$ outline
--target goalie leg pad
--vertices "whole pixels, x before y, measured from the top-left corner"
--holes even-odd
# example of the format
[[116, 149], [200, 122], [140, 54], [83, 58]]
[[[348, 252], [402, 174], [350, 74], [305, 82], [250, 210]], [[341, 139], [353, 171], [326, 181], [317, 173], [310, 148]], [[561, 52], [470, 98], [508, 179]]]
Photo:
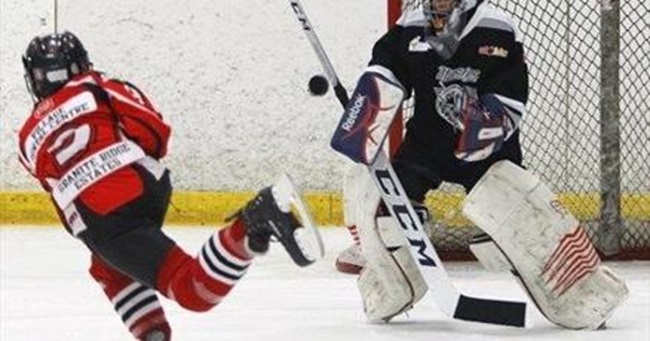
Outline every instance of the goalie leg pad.
[[511, 265], [503, 254], [498, 248], [490, 236], [486, 234], [481, 234], [473, 237], [469, 244], [469, 249], [486, 270], [493, 272], [498, 272], [511, 271], [512, 269]]
[[354, 243], [342, 251], [338, 254], [335, 263], [336, 270], [342, 273], [354, 275], [360, 274], [361, 270], [365, 267], [366, 261], [362, 253], [360, 244]]
[[365, 166], [355, 163], [350, 163], [345, 172], [343, 186], [343, 213], [344, 223], [353, 238], [354, 243], [339, 253], [336, 259], [335, 266], [338, 271], [343, 273], [359, 275], [361, 270], [365, 265], [365, 259], [362, 253], [357, 226], [358, 222], [358, 218], [364, 210], [367, 199], [364, 197], [367, 191], [361, 187], [367, 183], [366, 180], [369, 175]]
[[411, 309], [426, 293], [427, 286], [410, 254], [405, 238], [400, 234], [392, 217], [377, 217], [377, 228], [372, 236], [366, 232], [362, 238], [362, 244], [369, 238], [375, 238], [376, 242], [366, 243], [363, 249], [367, 259], [367, 264], [362, 271], [358, 280], [358, 285], [364, 304], [364, 310], [370, 322], [387, 322], [393, 317]]
[[605, 322], [628, 295], [628, 289], [624, 282], [609, 269], [602, 265], [598, 256], [585, 231], [573, 215], [558, 201], [554, 195], [537, 177], [508, 161], [501, 161], [494, 164], [482, 178], [466, 198], [463, 207], [464, 214], [491, 237], [516, 271], [524, 287], [543, 314], [553, 323], [571, 329], [597, 328]]
[[360, 176], [358, 185], [364, 189], [359, 197], [364, 199], [355, 202], [357, 216], [356, 221], [363, 254], [366, 261], [366, 265], [361, 273], [357, 284], [363, 300], [365, 313], [371, 322], [388, 321], [394, 316], [406, 311], [422, 298], [426, 292], [427, 286], [410, 254], [405, 237], [401, 234], [395, 221], [391, 216], [385, 216], [377, 217], [377, 210], [380, 200], [380, 195], [368, 173]]

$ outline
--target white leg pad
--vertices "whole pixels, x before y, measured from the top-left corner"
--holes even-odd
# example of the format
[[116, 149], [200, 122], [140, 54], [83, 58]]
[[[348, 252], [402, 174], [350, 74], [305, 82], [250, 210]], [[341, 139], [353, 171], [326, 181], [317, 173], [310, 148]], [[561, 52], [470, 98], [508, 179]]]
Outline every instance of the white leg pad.
[[363, 255], [366, 259], [366, 265], [361, 273], [357, 283], [364, 303], [364, 311], [371, 322], [389, 321], [393, 317], [408, 310], [423, 297], [427, 290], [427, 286], [410, 254], [404, 235], [400, 233], [399, 228], [391, 216], [376, 217], [377, 208], [380, 201], [380, 196], [369, 175], [364, 178], [367, 185], [363, 197], [366, 199], [359, 203], [357, 211], [363, 213], [356, 218]]
[[344, 224], [352, 236], [354, 243], [339, 253], [335, 263], [336, 269], [340, 272], [348, 274], [360, 274], [361, 269], [364, 267], [366, 262], [360, 246], [357, 226], [357, 219], [364, 210], [363, 204], [365, 199], [364, 196], [364, 191], [361, 187], [368, 172], [365, 166], [355, 163], [350, 163], [346, 168], [343, 184], [343, 212]]
[[469, 244], [469, 249], [486, 270], [493, 272], [508, 272], [512, 270], [512, 267], [506, 258], [493, 241], [487, 234], [481, 234], [481, 235], [474, 237]]
[[[368, 185], [367, 178], [369, 177], [367, 169], [364, 165], [356, 163], [350, 163], [346, 168], [344, 176], [343, 187], [343, 216], [345, 226], [357, 225], [358, 221], [357, 220], [360, 214], [365, 209], [366, 189], [362, 187]], [[369, 186], [374, 186], [371, 182]]]
[[562, 206], [553, 193], [535, 176], [508, 161], [501, 161], [492, 166], [470, 193], [464, 202], [463, 211], [468, 218], [489, 235], [503, 252], [518, 274], [523, 285], [540, 310], [551, 322], [570, 329], [597, 328], [607, 320], [618, 306], [627, 298], [628, 290], [624, 282], [609, 269], [602, 264], [584, 229], [568, 210]]
[[[410, 254], [408, 247], [404, 243], [404, 236], [397, 231], [398, 226], [394, 222], [392, 217], [381, 217], [377, 219], [379, 228], [374, 230], [376, 235], [370, 238], [377, 238], [377, 243], [363, 244], [367, 239], [367, 235], [362, 237], [363, 251], [366, 255], [367, 263], [360, 275], [358, 285], [364, 304], [364, 310], [370, 322], [388, 322], [391, 318], [408, 310], [423, 297], [427, 290], [427, 286]], [[393, 244], [397, 241], [401, 244]]]

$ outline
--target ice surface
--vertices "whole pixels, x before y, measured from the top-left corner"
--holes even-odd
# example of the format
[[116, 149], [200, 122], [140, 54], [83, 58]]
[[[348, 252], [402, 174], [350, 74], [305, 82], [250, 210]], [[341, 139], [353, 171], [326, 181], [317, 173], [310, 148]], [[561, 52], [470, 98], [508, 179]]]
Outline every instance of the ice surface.
[[[391, 324], [372, 325], [365, 321], [355, 283], [355, 277], [337, 273], [333, 266], [336, 253], [347, 246], [349, 238], [343, 229], [322, 229], [327, 251], [326, 258], [311, 267], [303, 269], [295, 267], [277, 244], [267, 256], [258, 259], [224, 302], [211, 311], [202, 314], [185, 311], [173, 302], [162, 299], [176, 340], [272, 340], [276, 341], [297, 340], [341, 341], [346, 340], [427, 340], [590, 340], [650, 341], [650, 262], [607, 263], [627, 281], [631, 292], [630, 298], [608, 323], [608, 329], [601, 331], [568, 331], [550, 324], [534, 309], [529, 313], [531, 325], [527, 330], [456, 321], [443, 315], [430, 297], [426, 297], [406, 316], [399, 316]], [[22, 227], [2, 227], [0, 231], [0, 340], [129, 340], [130, 336], [100, 289], [87, 272], [89, 257], [83, 245], [65, 233], [62, 228]], [[486, 273], [475, 263], [447, 263], [446, 267], [457, 286], [469, 294], [505, 298], [523, 299], [525, 295], [509, 275]], [[204, 228], [173, 228], [165, 229], [186, 250], [195, 253], [212, 231]]]

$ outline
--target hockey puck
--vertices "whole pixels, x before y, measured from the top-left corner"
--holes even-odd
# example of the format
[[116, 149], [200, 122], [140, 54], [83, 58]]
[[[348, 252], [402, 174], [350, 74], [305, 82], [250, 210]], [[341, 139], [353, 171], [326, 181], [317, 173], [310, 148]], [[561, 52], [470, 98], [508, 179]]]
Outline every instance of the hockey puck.
[[308, 87], [309, 91], [311, 95], [317, 96], [321, 96], [327, 93], [329, 85], [328, 80], [322, 75], [315, 75], [309, 80]]

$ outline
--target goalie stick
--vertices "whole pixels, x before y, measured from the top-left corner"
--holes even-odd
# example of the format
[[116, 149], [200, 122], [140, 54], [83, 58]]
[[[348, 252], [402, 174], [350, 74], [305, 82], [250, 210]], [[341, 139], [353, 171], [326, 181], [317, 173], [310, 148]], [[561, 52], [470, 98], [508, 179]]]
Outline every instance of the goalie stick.
[[[423, 228], [422, 223], [415, 212], [386, 154], [380, 150], [375, 159], [368, 167], [370, 173], [381, 194], [382, 199], [388, 208], [393, 218], [397, 221], [409, 243], [410, 252], [418, 267], [434, 299], [441, 310], [446, 314], [454, 318], [469, 321], [520, 327], [525, 327], [526, 303], [473, 297], [460, 293], [451, 281], [435, 249]], [[336, 95], [341, 105], [345, 108], [348, 101], [347, 93], [341, 84], [307, 17], [305, 12], [298, 0], [289, 0], [290, 4], [332, 84], [337, 88]]]

